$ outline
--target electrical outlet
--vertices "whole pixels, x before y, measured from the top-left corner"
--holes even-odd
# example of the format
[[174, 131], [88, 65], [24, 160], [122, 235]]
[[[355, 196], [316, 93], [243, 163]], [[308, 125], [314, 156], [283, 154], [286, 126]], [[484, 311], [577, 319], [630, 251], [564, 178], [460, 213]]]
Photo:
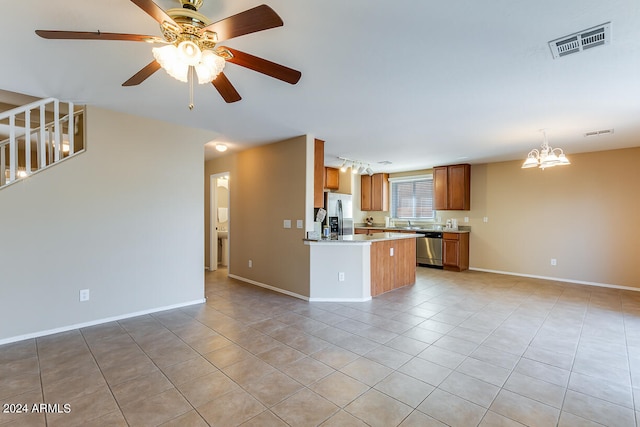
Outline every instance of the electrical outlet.
[[464, 222], [467, 223], [469, 222], [469, 217], [464, 216], [466, 217], [464, 217]]
[[252, 268], [252, 260], [250, 260], [252, 259], [248, 260], [248, 267], [251, 268]]
[[553, 258], [550, 261], [551, 266], [556, 266], [557, 264], [557, 259]]
[[83, 289], [79, 291], [79, 301], [82, 302], [89, 301], [90, 297], [90, 290], [88, 289]]
[[392, 246], [390, 249], [390, 256], [394, 256], [394, 249]]
[[338, 280], [342, 282], [345, 281], [345, 273], [343, 272], [339, 272], [338, 276]]
[[484, 216], [486, 217], [483, 217], [483, 221], [484, 223], [488, 223], [489, 220], [488, 217]]

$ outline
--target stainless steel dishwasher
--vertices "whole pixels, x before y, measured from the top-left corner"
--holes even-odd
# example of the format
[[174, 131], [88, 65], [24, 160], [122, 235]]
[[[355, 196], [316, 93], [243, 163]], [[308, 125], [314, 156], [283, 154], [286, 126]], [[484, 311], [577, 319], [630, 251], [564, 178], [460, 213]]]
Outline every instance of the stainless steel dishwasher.
[[428, 231], [419, 231], [416, 233], [421, 234], [421, 237], [416, 238], [416, 264], [436, 268], [442, 268], [442, 232]]

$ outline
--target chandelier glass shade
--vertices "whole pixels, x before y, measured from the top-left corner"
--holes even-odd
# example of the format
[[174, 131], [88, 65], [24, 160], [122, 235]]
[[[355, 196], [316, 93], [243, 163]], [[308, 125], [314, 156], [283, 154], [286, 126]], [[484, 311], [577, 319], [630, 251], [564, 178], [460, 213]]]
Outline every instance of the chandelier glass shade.
[[569, 165], [570, 161], [566, 157], [562, 149], [550, 147], [547, 140], [546, 133], [543, 132], [544, 136], [544, 139], [540, 149], [534, 149], [529, 152], [525, 161], [522, 166], [522, 168], [531, 168], [536, 167], [543, 169], [555, 166]]
[[155, 59], [168, 74], [178, 80], [184, 82], [188, 82], [189, 67], [194, 67], [198, 77], [198, 83], [203, 84], [210, 83], [224, 68], [225, 64], [225, 60], [212, 51], [208, 49], [201, 51], [197, 44], [191, 41], [183, 41], [177, 45], [170, 44], [159, 48], [153, 48], [152, 51]]

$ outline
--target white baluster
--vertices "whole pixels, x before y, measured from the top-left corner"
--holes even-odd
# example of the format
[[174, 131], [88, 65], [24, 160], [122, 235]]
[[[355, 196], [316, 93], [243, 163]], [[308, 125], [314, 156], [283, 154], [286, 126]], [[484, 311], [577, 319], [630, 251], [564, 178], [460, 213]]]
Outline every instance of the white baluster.
[[27, 176], [31, 174], [31, 127], [30, 129], [31, 121], [31, 110], [27, 109], [25, 112], [25, 132], [24, 136], [25, 140], [25, 171]]
[[68, 130], [69, 156], [73, 155], [75, 151], [74, 140], [75, 129], [74, 110], [74, 106], [73, 102], [68, 102], [68, 107], [69, 111], [68, 118]]
[[59, 101], [56, 98], [54, 101], [54, 142], [55, 146], [54, 155], [54, 161], [56, 162], [60, 160], [61, 156], [62, 141], [61, 140], [62, 134], [61, 130]]
[[46, 168], [47, 164], [47, 159], [46, 155], [47, 151], [46, 136], [46, 126], [45, 105], [41, 103], [40, 108], [40, 119], [39, 123], [40, 127], [39, 138], [39, 153], [40, 169]]
[[9, 182], [15, 181], [16, 177], [16, 167], [17, 159], [15, 127], [15, 116], [13, 113], [9, 118], [10, 135], [9, 148], [9, 171], [10, 169], [9, 178]]
[[5, 145], [1, 145], [0, 148], [0, 187], [5, 185], [6, 183], [6, 153], [5, 155], [6, 150]]

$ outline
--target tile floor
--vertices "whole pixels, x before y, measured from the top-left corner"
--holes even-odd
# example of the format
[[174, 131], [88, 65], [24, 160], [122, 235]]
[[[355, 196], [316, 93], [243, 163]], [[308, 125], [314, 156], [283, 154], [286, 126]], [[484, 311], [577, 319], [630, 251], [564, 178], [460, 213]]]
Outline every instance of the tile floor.
[[[640, 416], [640, 293], [475, 272], [455, 273], [419, 268], [416, 285], [388, 293], [365, 303], [310, 303], [228, 279], [225, 270], [206, 274], [207, 303], [21, 342], [0, 346], [0, 402], [9, 413], [0, 413], [0, 426], [156, 426], [404, 426], [635, 426]], [[26, 404], [31, 413], [34, 403], [49, 403], [48, 411], [17, 415], [9, 404]]]

